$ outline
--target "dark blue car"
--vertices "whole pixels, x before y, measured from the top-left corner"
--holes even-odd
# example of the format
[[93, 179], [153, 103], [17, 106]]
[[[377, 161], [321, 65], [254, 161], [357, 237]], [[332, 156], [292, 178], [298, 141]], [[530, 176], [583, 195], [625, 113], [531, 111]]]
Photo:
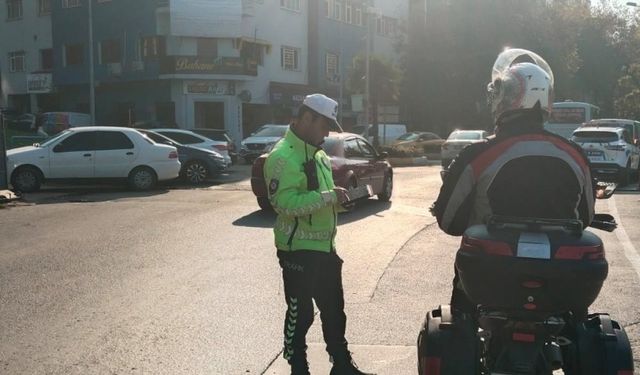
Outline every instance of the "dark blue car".
[[147, 136], [148, 138], [157, 143], [170, 145], [176, 147], [179, 155], [179, 160], [181, 164], [180, 176], [184, 181], [194, 185], [199, 184], [208, 179], [218, 175], [225, 170], [225, 161], [222, 155], [212, 150], [211, 151], [180, 144], [158, 133], [148, 130], [136, 129]]

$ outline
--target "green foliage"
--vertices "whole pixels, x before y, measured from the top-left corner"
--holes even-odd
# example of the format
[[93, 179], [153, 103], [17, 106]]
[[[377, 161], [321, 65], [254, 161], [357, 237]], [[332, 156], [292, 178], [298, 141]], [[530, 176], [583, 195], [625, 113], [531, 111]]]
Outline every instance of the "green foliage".
[[627, 74], [623, 68], [640, 59], [640, 34], [629, 10], [608, 5], [596, 9], [571, 1], [458, 0], [454, 1], [432, 0], [430, 4], [425, 31], [410, 33], [406, 51], [405, 72], [401, 90], [401, 97], [406, 109], [405, 115], [411, 128], [446, 134], [454, 128], [491, 129], [492, 121], [486, 103], [486, 87], [490, 79], [491, 67], [497, 55], [507, 46], [530, 49], [544, 57], [553, 69], [555, 78], [555, 97], [557, 101], [568, 99], [586, 101], [601, 106], [603, 116], [636, 116], [635, 112], [629, 112], [633, 105], [638, 106], [639, 75], [619, 82]]

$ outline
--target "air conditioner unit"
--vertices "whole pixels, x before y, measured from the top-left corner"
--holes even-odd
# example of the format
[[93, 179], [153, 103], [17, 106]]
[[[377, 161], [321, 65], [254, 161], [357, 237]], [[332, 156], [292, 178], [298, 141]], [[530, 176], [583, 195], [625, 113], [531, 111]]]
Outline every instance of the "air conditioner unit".
[[131, 62], [131, 67], [133, 71], [140, 71], [144, 70], [144, 61], [140, 60], [136, 60]]
[[120, 63], [108, 63], [107, 66], [107, 70], [110, 75], [121, 75], [122, 73], [122, 64]]

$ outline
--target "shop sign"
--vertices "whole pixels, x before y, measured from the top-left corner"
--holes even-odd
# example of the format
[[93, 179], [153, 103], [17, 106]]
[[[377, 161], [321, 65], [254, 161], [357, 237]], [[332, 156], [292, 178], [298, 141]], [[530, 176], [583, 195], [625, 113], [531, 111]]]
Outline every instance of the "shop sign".
[[254, 59], [250, 59], [238, 57], [228, 57], [206, 58], [195, 56], [168, 56], [161, 59], [160, 70], [160, 74], [213, 74], [236, 75], [248, 75], [257, 76], [257, 61]]
[[188, 81], [184, 82], [184, 94], [198, 94], [221, 95], [235, 95], [235, 83], [228, 81], [212, 81], [201, 80], [197, 81]]
[[48, 93], [52, 92], [53, 86], [52, 73], [32, 73], [27, 75], [27, 92], [36, 94], [39, 93]]

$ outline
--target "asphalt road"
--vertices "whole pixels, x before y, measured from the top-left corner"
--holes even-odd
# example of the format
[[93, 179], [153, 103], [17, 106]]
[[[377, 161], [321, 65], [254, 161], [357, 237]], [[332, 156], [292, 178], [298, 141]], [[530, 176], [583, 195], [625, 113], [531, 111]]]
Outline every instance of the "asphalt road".
[[[0, 374], [286, 374], [281, 356], [284, 297], [271, 231], [274, 215], [259, 212], [247, 179], [248, 166], [238, 166], [220, 181], [198, 188], [168, 186], [150, 193], [129, 193], [118, 187], [48, 187], [42, 192], [26, 196], [27, 201], [0, 208]], [[415, 374], [415, 340], [424, 315], [430, 309], [448, 301], [453, 260], [459, 239], [441, 234], [427, 210], [441, 185], [437, 166], [396, 168], [395, 190], [392, 203], [364, 202], [353, 212], [341, 214], [337, 250], [344, 260], [344, 282], [348, 321], [347, 335], [361, 367], [382, 374]], [[621, 192], [609, 201], [598, 202], [597, 211], [616, 213], [622, 226], [616, 233], [599, 233], [605, 241], [610, 268], [609, 278], [591, 311], [607, 311], [626, 327], [636, 353], [640, 353], [640, 235], [638, 213], [640, 194]], [[324, 373], [328, 363], [322, 347], [322, 337], [317, 318], [309, 334], [312, 373]]]

